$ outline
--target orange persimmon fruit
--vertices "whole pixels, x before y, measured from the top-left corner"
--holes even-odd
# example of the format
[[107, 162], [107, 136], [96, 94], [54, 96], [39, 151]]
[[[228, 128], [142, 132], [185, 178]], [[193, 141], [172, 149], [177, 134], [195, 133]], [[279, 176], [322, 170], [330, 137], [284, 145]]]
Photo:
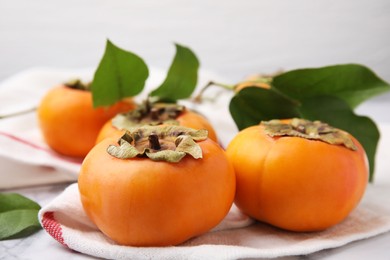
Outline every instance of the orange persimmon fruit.
[[270, 89], [271, 87], [268, 83], [260, 82], [245, 81], [245, 82], [240, 83], [236, 85], [235, 86], [234, 91], [237, 93], [243, 89], [249, 87], [257, 87], [265, 89]]
[[53, 150], [63, 155], [75, 157], [84, 157], [95, 144], [96, 139], [101, 128], [107, 121], [118, 113], [130, 110], [136, 107], [135, 103], [130, 99], [123, 100], [111, 106], [107, 107], [93, 108], [92, 95], [91, 91], [75, 88], [64, 84], [53, 88], [43, 97], [37, 110], [38, 122], [45, 141]]
[[292, 231], [316, 231], [323, 230], [343, 221], [357, 205], [363, 196], [368, 180], [368, 164], [365, 152], [360, 143], [352, 136], [345, 132], [318, 121], [311, 121], [299, 119], [290, 120], [272, 120], [244, 129], [235, 136], [228, 146], [226, 151], [229, 158], [232, 162], [236, 173], [237, 185], [235, 203], [243, 212], [260, 221], [265, 222], [280, 228]]
[[[227, 214], [233, 202], [235, 193], [235, 176], [233, 168], [224, 151], [219, 145], [207, 137], [207, 131], [190, 129], [179, 126], [144, 126], [126, 134], [120, 140], [119, 145], [117, 138], [110, 137], [103, 140], [94, 147], [86, 157], [81, 167], [78, 183], [83, 207], [87, 215], [103, 233], [121, 245], [138, 246], [167, 246], [179, 244], [195, 236], [201, 235], [216, 226]], [[186, 143], [185, 147], [195, 144], [201, 152], [201, 156], [197, 156], [193, 153], [187, 154], [178, 161], [171, 153], [177, 153], [182, 142]], [[188, 131], [196, 132], [206, 132], [206, 138], [192, 140]], [[129, 157], [129, 144], [136, 148], [138, 152]], [[168, 151], [167, 156], [160, 155]]]
[[124, 124], [145, 125], [166, 125], [175, 124], [196, 129], [204, 129], [208, 131], [209, 138], [217, 142], [217, 134], [210, 122], [202, 115], [194, 111], [188, 109], [181, 105], [173, 104], [156, 103], [152, 104], [148, 104], [147, 108], [141, 107], [141, 106], [129, 113], [138, 115], [136, 118], [132, 118], [124, 113], [106, 122], [99, 133], [96, 142], [97, 143], [108, 137], [112, 136], [118, 138], [123, 135], [126, 130], [126, 126], [120, 126], [113, 123], [117, 120], [122, 122], [125, 121], [130, 122]]
[[256, 74], [248, 77], [243, 81], [239, 83], [234, 86], [234, 91], [237, 93], [243, 89], [249, 87], [256, 87], [266, 89], [270, 89], [271, 87], [272, 78], [281, 72], [276, 72], [276, 73], [269, 75]]

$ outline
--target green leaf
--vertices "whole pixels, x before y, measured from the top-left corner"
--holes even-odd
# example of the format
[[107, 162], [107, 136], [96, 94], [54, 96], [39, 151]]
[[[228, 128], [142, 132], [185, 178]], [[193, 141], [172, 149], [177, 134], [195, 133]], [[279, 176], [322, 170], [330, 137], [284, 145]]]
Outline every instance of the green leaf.
[[196, 87], [198, 76], [199, 62], [196, 56], [189, 48], [176, 44], [176, 54], [172, 63], [170, 67], [167, 75], [163, 83], [156, 89], [150, 93], [150, 96], [156, 97], [160, 100], [174, 102], [180, 99], [184, 99], [190, 97]]
[[320, 120], [340, 129], [343, 129], [351, 134], [361, 143], [365, 150], [369, 161], [370, 169], [370, 181], [373, 181], [375, 168], [375, 159], [376, 151], [380, 136], [380, 133], [375, 123], [369, 117], [356, 115], [346, 102], [336, 97], [328, 96], [317, 96], [319, 97], [303, 100], [300, 108], [299, 109], [303, 118], [311, 120]]
[[15, 193], [0, 193], [0, 213], [13, 210], [20, 209], [35, 209], [39, 210], [40, 208], [39, 204], [19, 194]]
[[299, 100], [317, 96], [329, 95], [338, 97], [343, 100], [352, 108], [354, 108], [364, 101], [374, 96], [390, 90], [390, 85], [378, 77], [375, 73], [365, 66], [357, 64], [344, 64], [317, 68], [313, 68], [293, 70], [274, 77], [272, 85], [280, 91], [292, 98]]
[[238, 92], [231, 100], [229, 105], [229, 109], [234, 121], [239, 129], [240, 130], [250, 126], [259, 124], [262, 120], [266, 120], [299, 117], [300, 115], [297, 109], [297, 103], [294, 101], [275, 91], [254, 87], [247, 87]]
[[11, 193], [6, 194], [0, 194], [0, 240], [12, 239], [17, 238], [24, 237], [32, 234], [41, 228], [40, 224], [38, 220], [38, 212], [40, 208], [39, 204], [19, 194]]
[[23, 210], [16, 210], [4, 212], [0, 214], [0, 240], [12, 239], [24, 237], [31, 235], [37, 231], [41, 228], [40, 224], [38, 220], [38, 210], [25, 209]]
[[124, 98], [134, 96], [141, 92], [149, 75], [148, 67], [142, 59], [136, 55], [132, 53], [119, 48], [112, 43], [111, 41], [107, 40], [105, 52], [95, 73], [91, 86], [94, 107], [111, 105]]

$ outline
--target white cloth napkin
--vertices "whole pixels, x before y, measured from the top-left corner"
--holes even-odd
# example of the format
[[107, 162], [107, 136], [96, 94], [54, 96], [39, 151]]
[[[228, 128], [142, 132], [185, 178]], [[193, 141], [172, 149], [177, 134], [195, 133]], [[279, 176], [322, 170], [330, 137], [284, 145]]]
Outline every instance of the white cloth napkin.
[[377, 198], [385, 195], [384, 191], [370, 185], [362, 202], [345, 221], [325, 231], [309, 233], [296, 233], [281, 230], [252, 220], [239, 212], [234, 206], [224, 220], [213, 230], [205, 234], [190, 240], [178, 246], [166, 247], [131, 247], [118, 245], [100, 232], [84, 213], [80, 200], [77, 184], [72, 184], [59, 196], [39, 212], [39, 220], [46, 231], [61, 244], [76, 251], [92, 256], [110, 259], [229, 259], [271, 257], [275, 257], [295, 255], [306, 255], [324, 249], [339, 247], [356, 240], [368, 238], [390, 230], [390, 209], [376, 203]]

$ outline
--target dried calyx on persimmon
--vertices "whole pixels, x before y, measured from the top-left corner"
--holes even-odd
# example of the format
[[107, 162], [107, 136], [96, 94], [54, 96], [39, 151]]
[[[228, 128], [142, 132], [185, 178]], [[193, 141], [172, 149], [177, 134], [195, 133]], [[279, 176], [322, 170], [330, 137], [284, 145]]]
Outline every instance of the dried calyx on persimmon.
[[196, 112], [189, 109], [182, 105], [174, 103], [154, 103], [147, 101], [133, 110], [125, 113], [120, 113], [106, 123], [101, 130], [97, 139], [97, 143], [105, 138], [111, 136], [118, 138], [123, 135], [126, 130], [131, 130], [138, 127], [146, 125], [153, 126], [178, 125], [200, 130], [203, 129], [207, 130], [210, 139], [217, 141], [217, 136], [215, 130], [205, 117]]
[[279, 120], [264, 121], [260, 123], [264, 125], [264, 129], [267, 134], [273, 137], [276, 136], [283, 136], [300, 137], [312, 140], [317, 140], [336, 145], [342, 145], [352, 150], [356, 150], [357, 148], [349, 134], [339, 129], [333, 127], [327, 124], [320, 121], [311, 121], [303, 119], [294, 118], [288, 123], [283, 123], [283, 121]]
[[121, 159], [127, 159], [137, 157], [147, 157], [156, 161], [179, 162], [184, 156], [189, 155], [196, 159], [202, 158], [202, 151], [200, 147], [196, 142], [205, 140], [207, 137], [207, 130], [197, 130], [179, 126], [172, 126], [156, 127], [144, 126], [131, 131], [126, 132], [119, 140], [117, 145], [111, 145], [107, 148], [107, 152], [114, 157]]
[[164, 124], [175, 125], [179, 125], [179, 121], [176, 120], [178, 116], [186, 112], [185, 106], [177, 104], [167, 103], [155, 103], [145, 102], [138, 106], [137, 109], [124, 113], [119, 114], [112, 119], [112, 125], [118, 129], [131, 129], [132, 127], [146, 125], [159, 125]]
[[84, 82], [79, 79], [73, 79], [64, 83], [64, 87], [65, 86], [72, 89], [82, 90], [87, 91], [91, 91], [91, 84], [90, 82], [86, 83]]

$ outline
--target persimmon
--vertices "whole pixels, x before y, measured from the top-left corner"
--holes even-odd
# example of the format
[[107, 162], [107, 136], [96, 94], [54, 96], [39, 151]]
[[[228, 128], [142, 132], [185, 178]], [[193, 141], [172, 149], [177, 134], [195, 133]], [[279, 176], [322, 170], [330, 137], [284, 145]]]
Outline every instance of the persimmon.
[[156, 103], [148, 103], [148, 102], [143, 105], [138, 107], [138, 108], [127, 113], [122, 113], [105, 123], [98, 136], [96, 141], [97, 143], [107, 137], [112, 136], [118, 138], [123, 135], [126, 130], [135, 126], [146, 125], [179, 125], [196, 129], [204, 129], [208, 131], [209, 138], [217, 142], [217, 136], [215, 130], [207, 119], [203, 116], [196, 112], [192, 111], [181, 105], [176, 104]]
[[269, 84], [267, 83], [260, 82], [256, 82], [246, 81], [247, 82], [240, 83], [235, 86], [234, 91], [237, 92], [238, 92], [245, 88], [250, 87], [257, 87], [265, 89], [269, 89], [271, 88]]
[[94, 147], [86, 157], [81, 167], [78, 183], [83, 207], [87, 215], [103, 233], [119, 244], [133, 246], [167, 246], [180, 244], [190, 238], [206, 232], [218, 224], [228, 212], [234, 199], [235, 189], [235, 176], [233, 168], [224, 151], [219, 145], [207, 137], [207, 131], [191, 129], [179, 126], [145, 126], [126, 133], [119, 142], [114, 138], [110, 137], [103, 140]]
[[250, 87], [257, 87], [266, 89], [270, 89], [271, 88], [270, 84], [272, 80], [272, 78], [271, 76], [265, 77], [267, 76], [257, 75], [252, 75], [247, 78], [242, 82], [239, 83], [234, 86], [234, 90], [236, 93], [240, 91], [245, 88]]
[[127, 111], [135, 108], [135, 103], [130, 99], [124, 100], [108, 107], [94, 108], [92, 101], [92, 93], [88, 90], [78, 81], [70, 84], [63, 84], [53, 88], [43, 97], [37, 111], [38, 120], [41, 131], [45, 141], [52, 149], [61, 154], [76, 157], [84, 157], [94, 145], [99, 132], [105, 122], [120, 112]]
[[293, 231], [317, 231], [326, 229], [344, 220], [357, 205], [363, 196], [368, 180], [368, 164], [365, 152], [360, 143], [351, 135], [345, 132], [318, 121], [313, 122], [301, 119], [283, 120], [274, 120], [244, 129], [235, 136], [228, 146], [226, 151], [229, 158], [232, 162], [236, 173], [237, 187], [235, 202], [238, 207], [245, 213], [260, 221], [265, 222], [280, 228]]

